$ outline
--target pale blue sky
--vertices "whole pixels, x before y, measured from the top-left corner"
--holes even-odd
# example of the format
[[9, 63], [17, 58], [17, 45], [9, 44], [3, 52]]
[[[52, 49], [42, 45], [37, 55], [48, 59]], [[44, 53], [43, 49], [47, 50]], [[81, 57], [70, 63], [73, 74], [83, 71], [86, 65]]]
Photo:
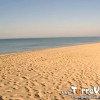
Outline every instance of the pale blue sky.
[[17, 38], [42, 37], [57, 37], [76, 36], [100, 36], [100, 0], [0, 0], [0, 38]]

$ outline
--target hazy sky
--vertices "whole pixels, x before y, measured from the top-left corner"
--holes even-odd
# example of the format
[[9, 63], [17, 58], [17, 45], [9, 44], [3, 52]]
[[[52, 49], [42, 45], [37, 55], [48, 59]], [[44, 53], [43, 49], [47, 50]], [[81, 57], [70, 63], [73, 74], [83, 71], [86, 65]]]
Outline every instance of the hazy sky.
[[100, 0], [0, 0], [0, 38], [9, 38], [36, 37], [52, 37], [76, 36], [100, 36]]

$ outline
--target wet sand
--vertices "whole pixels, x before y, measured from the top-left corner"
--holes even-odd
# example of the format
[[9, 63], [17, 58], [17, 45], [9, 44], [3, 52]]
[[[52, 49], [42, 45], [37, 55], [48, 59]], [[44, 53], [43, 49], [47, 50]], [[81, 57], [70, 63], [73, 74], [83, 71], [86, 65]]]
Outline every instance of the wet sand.
[[70, 100], [71, 96], [61, 94], [61, 91], [65, 91], [70, 90], [70, 87], [73, 86], [88, 88], [92, 86], [99, 86], [100, 84], [100, 43], [95, 43], [93, 44], [80, 45], [76, 46], [64, 47], [50, 49], [35, 51], [19, 53], [3, 55], [0, 55], [0, 94], [1, 98], [0, 100]]

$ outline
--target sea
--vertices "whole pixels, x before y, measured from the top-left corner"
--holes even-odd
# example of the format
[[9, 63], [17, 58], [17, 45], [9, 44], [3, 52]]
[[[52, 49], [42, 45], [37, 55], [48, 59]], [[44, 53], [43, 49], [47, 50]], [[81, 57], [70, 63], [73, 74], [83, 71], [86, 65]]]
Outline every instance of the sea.
[[28, 51], [40, 50], [45, 49], [59, 47], [67, 46], [71, 46], [85, 44], [95, 43], [100, 42], [100, 37], [58, 37], [56, 38], [27, 38], [11, 39], [0, 39], [0, 54], [6, 54], [19, 52]]

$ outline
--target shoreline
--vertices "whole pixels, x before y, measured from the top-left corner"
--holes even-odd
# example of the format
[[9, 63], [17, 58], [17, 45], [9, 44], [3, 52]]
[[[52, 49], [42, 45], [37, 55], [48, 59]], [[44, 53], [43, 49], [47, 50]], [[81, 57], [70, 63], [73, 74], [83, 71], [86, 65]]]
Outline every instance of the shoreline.
[[46, 50], [53, 49], [68, 47], [79, 46], [84, 45], [95, 44], [100, 43], [100, 42], [92, 42], [94, 43], [90, 43], [82, 44], [72, 45], [60, 46], [48, 48], [42, 49], [33, 50], [25, 51], [21, 51], [9, 53], [4, 53], [2, 54], [1, 52], [0, 56], [11, 55], [24, 53], [28, 53], [31, 52], [29, 53], [34, 52]]
[[70, 96], [72, 95], [66, 95], [62, 96], [61, 93], [63, 91], [70, 91], [71, 86], [75, 86], [79, 89], [82, 87], [86, 89], [91, 87], [92, 86], [99, 86], [100, 84], [100, 43], [92, 43], [94, 44], [89, 44], [73, 46], [68, 46], [64, 47], [54, 48], [43, 50], [26, 52], [3, 55], [0, 55], [0, 97], [1, 97], [5, 100], [54, 100], [75, 100]]

